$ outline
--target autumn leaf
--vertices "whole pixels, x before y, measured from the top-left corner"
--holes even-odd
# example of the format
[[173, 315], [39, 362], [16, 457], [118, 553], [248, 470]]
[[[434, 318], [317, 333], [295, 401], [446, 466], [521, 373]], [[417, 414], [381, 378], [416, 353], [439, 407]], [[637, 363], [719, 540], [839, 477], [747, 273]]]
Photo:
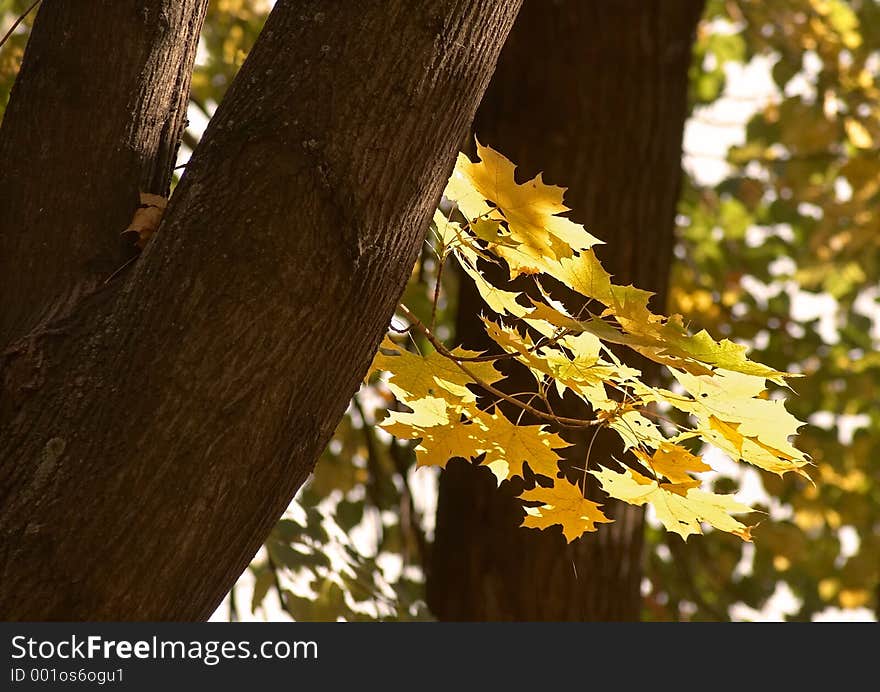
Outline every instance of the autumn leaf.
[[457, 423], [431, 427], [422, 431], [420, 444], [415, 448], [417, 466], [435, 466], [444, 468], [449, 460], [455, 458], [462, 458], [469, 460], [485, 451], [484, 446], [485, 435], [483, 426], [478, 422], [472, 422], [468, 424]]
[[676, 533], [685, 539], [690, 535], [703, 533], [700, 522], [705, 522], [719, 530], [734, 534], [746, 541], [751, 541], [751, 528], [734, 519], [730, 514], [753, 512], [752, 508], [735, 501], [730, 495], [719, 495], [695, 489], [688, 484], [661, 483], [646, 477], [631, 469], [618, 473], [606, 468], [590, 472], [599, 479], [603, 490], [612, 497], [634, 505], [651, 504], [659, 520], [668, 531]]
[[523, 465], [526, 461], [534, 472], [554, 479], [559, 470], [557, 464], [559, 457], [553, 450], [563, 449], [571, 445], [557, 435], [546, 431], [546, 426], [538, 425], [520, 425], [512, 422], [499, 412], [495, 412], [486, 418], [482, 418], [485, 427], [482, 433], [484, 441], [483, 446], [488, 450], [483, 464], [487, 465], [500, 464], [500, 472], [507, 478], [524, 475]]
[[704, 438], [735, 459], [741, 459], [779, 475], [792, 471], [809, 478], [803, 469], [809, 462], [801, 451], [794, 447], [789, 440], [803, 424], [786, 410], [782, 400], [761, 398], [765, 385], [763, 378], [734, 372], [718, 371], [710, 376], [694, 376], [688, 373], [672, 370], [673, 375], [693, 398], [670, 396], [666, 399], [677, 408], [695, 416], [698, 422], [697, 429]]
[[671, 483], [679, 485], [699, 486], [700, 482], [692, 477], [691, 473], [698, 473], [713, 470], [700, 458], [679, 445], [664, 441], [651, 455], [640, 449], [635, 449], [634, 453], [655, 475], [666, 477]]
[[419, 399], [407, 401], [406, 405], [414, 410], [410, 412], [391, 411], [381, 425], [388, 433], [402, 439], [414, 439], [419, 437], [426, 428], [449, 425], [450, 421], [447, 401], [439, 397], [427, 396]]
[[653, 314], [647, 306], [652, 293], [630, 286], [616, 286], [591, 250], [548, 267], [548, 273], [588, 298], [602, 303], [606, 308], [600, 312], [599, 318], [613, 318], [617, 324], [617, 330], [606, 321], [594, 319], [581, 321], [564, 312], [553, 318], [548, 305], [531, 314], [575, 331], [589, 332], [606, 340], [628, 346], [650, 359], [662, 364], [697, 374], [710, 374], [713, 368], [720, 368], [766, 378], [783, 385], [787, 374], [749, 360], [746, 356], [747, 348], [728, 340], [716, 341], [704, 330], [692, 335], [685, 328], [679, 315], [666, 318]]
[[[435, 351], [423, 356], [409, 352], [386, 339], [383, 343], [371, 367], [373, 371], [381, 370], [391, 372], [388, 385], [392, 392], [405, 403], [431, 396], [445, 398], [452, 406], [476, 402], [476, 395], [466, 386], [475, 380], [452, 360]], [[485, 383], [492, 384], [501, 379], [503, 375], [489, 362], [469, 362], [466, 366], [468, 371]], [[473, 358], [481, 354], [463, 349], [454, 349], [451, 355], [463, 358]]]
[[[380, 426], [401, 439], [418, 441], [415, 451], [418, 464], [443, 467], [449, 458], [459, 457], [487, 466], [500, 482], [524, 475], [526, 466], [552, 483], [525, 492], [520, 499], [542, 505], [528, 508], [524, 526], [542, 529], [559, 523], [568, 542], [606, 520], [596, 503], [584, 498], [579, 488], [560, 477], [560, 451], [569, 445], [559, 433], [566, 429], [609, 430], [618, 436], [626, 453], [621, 474], [601, 466], [594, 472], [606, 494], [635, 505], [651, 504], [664, 527], [684, 537], [701, 532], [703, 523], [750, 541], [750, 529], [731, 515], [752, 510], [729, 496], [703, 491], [697, 475], [711, 468], [683, 444], [694, 440], [711, 445], [733, 458], [781, 475], [791, 470], [804, 476], [808, 458], [790, 442], [802, 423], [787, 411], [783, 399], [766, 396], [767, 381], [785, 385], [787, 374], [749, 359], [746, 347], [728, 340], [716, 341], [706, 330], [691, 334], [680, 315], [657, 315], [648, 307], [652, 294], [636, 287], [616, 285], [591, 248], [599, 242], [564, 215], [563, 188], [546, 185], [540, 176], [521, 184], [515, 181], [515, 165], [497, 152], [478, 144], [478, 162], [461, 156], [445, 193], [452, 206], [448, 214], [437, 213], [433, 221], [441, 262], [454, 257], [496, 318], [481, 318], [500, 355], [448, 348], [403, 305], [399, 310], [435, 350], [422, 357], [385, 339], [371, 369], [389, 372], [385, 385], [409, 411], [391, 411]], [[664, 366], [681, 388], [675, 392], [644, 382], [640, 370], [626, 365], [617, 351], [629, 349]], [[535, 392], [506, 393], [494, 386], [508, 367], [525, 368], [534, 377]], [[569, 418], [558, 414], [556, 400], [573, 395], [589, 406], [590, 418]], [[544, 282], [553, 279], [580, 295], [576, 312], [549, 294]], [[516, 282], [496, 284], [482, 268], [494, 263], [507, 266]], [[685, 424], [664, 414], [674, 408], [689, 415]]]
[[149, 193], [140, 192], [140, 204], [127, 228], [121, 234], [136, 234], [135, 245], [142, 249], [158, 228], [168, 201], [165, 197]]
[[524, 317], [530, 310], [516, 300], [522, 294], [498, 288], [486, 280], [479, 271], [466, 262], [461, 262], [461, 266], [464, 271], [473, 281], [482, 299], [492, 310], [500, 315], [508, 314], [517, 317]]
[[552, 487], [546, 488], [540, 486], [522, 493], [519, 498], [527, 502], [541, 502], [540, 507], [527, 507], [522, 527], [544, 529], [560, 524], [567, 542], [571, 542], [585, 533], [595, 531], [597, 523], [609, 523], [613, 521], [605, 516], [600, 509], [601, 505], [584, 498], [579, 487], [563, 480], [558, 480]]
[[515, 166], [505, 157], [492, 149], [477, 142], [477, 152], [480, 160], [474, 163], [461, 153], [447, 188], [446, 196], [456, 201], [469, 220], [486, 219], [506, 221], [509, 236], [502, 235], [495, 251], [507, 261], [511, 269], [511, 276], [521, 273], [531, 274], [540, 271], [547, 259], [555, 260], [571, 256], [573, 252], [591, 247], [600, 242], [584, 230], [582, 226], [560, 215], [570, 210], [563, 203], [564, 188], [544, 184], [541, 174], [523, 184], [515, 183]]
[[607, 427], [617, 432], [624, 444], [624, 449], [647, 447], [654, 449], [661, 447], [667, 439], [657, 424], [638, 411], [625, 407], [612, 407], [604, 403], [599, 403], [598, 407], [600, 411], [599, 416], [604, 420]]
[[450, 221], [439, 209], [434, 211], [433, 220], [433, 226], [438, 236], [441, 255], [444, 254], [462, 243], [463, 239], [466, 235], [460, 224]]

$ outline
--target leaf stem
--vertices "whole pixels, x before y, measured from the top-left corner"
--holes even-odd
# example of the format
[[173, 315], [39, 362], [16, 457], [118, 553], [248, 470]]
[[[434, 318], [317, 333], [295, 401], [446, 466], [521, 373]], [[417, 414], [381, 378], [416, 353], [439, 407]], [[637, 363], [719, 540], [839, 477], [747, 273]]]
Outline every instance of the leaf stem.
[[446, 347], [405, 305], [399, 304], [398, 309], [410, 323], [413, 328], [424, 336], [440, 354], [450, 360], [470, 378], [473, 382], [494, 395], [526, 411], [539, 418], [556, 423], [564, 427], [575, 428], [585, 428], [602, 425], [603, 421], [597, 419], [589, 421], [564, 417], [538, 410], [530, 405], [524, 403], [494, 387], [477, 376], [462, 362], [460, 358], [449, 351]]
[[438, 269], [434, 287], [432, 304], [432, 308], [430, 324], [430, 329], [433, 331], [435, 327], [437, 310], [444, 267], [446, 262], [446, 255], [444, 254], [440, 256]]

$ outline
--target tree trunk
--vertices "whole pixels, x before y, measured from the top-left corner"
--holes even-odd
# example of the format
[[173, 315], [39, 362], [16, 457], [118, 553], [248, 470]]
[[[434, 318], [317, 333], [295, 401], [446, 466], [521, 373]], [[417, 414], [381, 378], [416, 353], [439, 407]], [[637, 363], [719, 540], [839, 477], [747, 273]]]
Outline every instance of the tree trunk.
[[[208, 617], [244, 568], [312, 468], [368, 366], [410, 272], [424, 232], [519, 5], [519, 0], [366, 1], [278, 0], [255, 47], [212, 120], [169, 205], [160, 228], [132, 269], [82, 297], [64, 317], [18, 339], [2, 361], [5, 404], [0, 411], [0, 614], [5, 619], [196, 619]], [[66, 56], [43, 55], [44, 70], [59, 69]], [[22, 214], [25, 227], [42, 212], [35, 202]], [[33, 266], [32, 247], [8, 266]], [[27, 99], [28, 82], [22, 81], [13, 98]], [[119, 139], [102, 143], [109, 150], [126, 144]], [[9, 139], [3, 150], [29, 146]]]
[[44, 2], [35, 21], [24, 60], [0, 129], [0, 246], [0, 346], [54, 318], [96, 286], [125, 261], [120, 235], [137, 207], [139, 190], [167, 196], [178, 144], [184, 127], [192, 64], [208, 0], [105, 0], [98, 2]]
[[[522, 180], [544, 170], [544, 180], [569, 187], [565, 202], [574, 210], [572, 216], [608, 244], [598, 248], [599, 257], [620, 284], [631, 283], [657, 292], [656, 304], [662, 308], [670, 265], [676, 205], [679, 191], [681, 145], [693, 33], [702, 9], [702, 0], [630, 0], [599, 2], [527, 0], [499, 60], [497, 71], [479, 108], [474, 129], [480, 141], [499, 150], [517, 163]], [[518, 529], [524, 513], [515, 498], [523, 484], [505, 482], [499, 490], [487, 470], [454, 460], [441, 476], [435, 540], [428, 585], [429, 606], [443, 620], [634, 620], [639, 618], [643, 521], [642, 509], [610, 501], [593, 488], [587, 492], [603, 502], [615, 522], [567, 546], [560, 532]], [[456, 330], [467, 348], [485, 349], [491, 347], [478, 318], [480, 300], [469, 281], [463, 281]], [[615, 439], [598, 436], [589, 455], [593, 464], [622, 453]], [[566, 454], [572, 465], [583, 466], [590, 440], [573, 438], [578, 445]], [[638, 363], [649, 379], [656, 369], [642, 361]], [[508, 383], [514, 392], [530, 385], [525, 381]]]

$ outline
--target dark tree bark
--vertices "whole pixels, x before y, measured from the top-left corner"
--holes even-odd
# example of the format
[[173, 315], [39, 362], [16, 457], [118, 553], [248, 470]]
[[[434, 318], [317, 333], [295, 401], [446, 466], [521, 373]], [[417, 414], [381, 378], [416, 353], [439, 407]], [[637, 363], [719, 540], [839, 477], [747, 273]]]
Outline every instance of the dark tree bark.
[[[565, 203], [574, 209], [572, 216], [608, 244], [598, 248], [598, 256], [620, 284], [631, 283], [658, 292], [655, 305], [662, 309], [670, 265], [676, 205], [679, 193], [681, 144], [693, 33], [702, 9], [702, 0], [629, 0], [601, 2], [527, 0], [515, 24], [476, 117], [474, 129], [479, 139], [517, 162], [522, 180], [544, 170], [544, 180], [569, 187]], [[567, 546], [560, 532], [520, 529], [523, 512], [515, 496], [523, 489], [521, 483], [506, 483], [498, 490], [488, 471], [459, 461], [451, 462], [441, 477], [436, 534], [428, 586], [428, 603], [437, 617], [447, 620], [634, 620], [639, 617], [643, 522], [642, 509], [610, 501], [588, 485], [588, 494], [601, 499], [615, 522]], [[460, 339], [467, 348], [490, 348], [478, 317], [479, 298], [469, 281], [463, 281], [457, 328]], [[598, 436], [589, 457], [594, 464], [622, 454], [613, 436]], [[583, 466], [589, 439], [571, 438], [578, 445], [566, 454], [572, 465]], [[508, 385], [514, 392], [527, 389], [529, 380], [511, 377]], [[656, 369], [639, 362], [648, 378]], [[569, 409], [568, 414], [589, 415], [586, 410]]]
[[104, 0], [100, 2], [44, 2], [36, 18], [24, 60], [0, 129], [0, 210], [0, 345], [54, 318], [96, 286], [124, 261], [119, 235], [131, 218], [140, 190], [167, 196], [178, 143], [184, 128], [191, 70], [207, 0]]
[[[29, 348], [6, 352], [2, 398], [14, 400], [0, 416], [0, 617], [7, 619], [197, 619], [207, 617], [238, 577], [313, 466], [370, 362], [409, 274], [431, 214], [519, 5], [519, 0], [364, 1], [356, 3], [280, 0], [203, 138], [171, 200], [159, 231], [130, 271], [80, 300], [63, 321], [24, 336]], [[14, 370], [31, 370], [38, 386], [10, 391], [23, 377], [5, 377]], [[32, 203], [24, 216], [25, 225], [41, 211]], [[14, 98], [27, 99], [28, 83], [23, 80]], [[11, 140], [4, 147], [28, 146]]]

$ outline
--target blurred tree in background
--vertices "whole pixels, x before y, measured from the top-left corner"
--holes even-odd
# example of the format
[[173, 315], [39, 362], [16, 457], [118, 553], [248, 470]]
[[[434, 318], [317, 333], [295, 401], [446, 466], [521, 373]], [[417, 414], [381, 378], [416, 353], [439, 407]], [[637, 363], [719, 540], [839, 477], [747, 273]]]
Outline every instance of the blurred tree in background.
[[[755, 531], [754, 545], [716, 531], [684, 542], [647, 521], [641, 617], [654, 620], [717, 620], [783, 616], [808, 620], [824, 614], [868, 618], [880, 608], [880, 418], [875, 403], [879, 400], [878, 219], [874, 209], [880, 194], [880, 7], [872, 0], [708, 0], [698, 32], [691, 72], [691, 118], [685, 140], [685, 171], [668, 308], [686, 316], [692, 325], [751, 345], [756, 359], [780, 369], [804, 373], [788, 406], [798, 418], [809, 418], [796, 443], [813, 457], [815, 488], [746, 469], [715, 478], [715, 491], [730, 492], [738, 487], [770, 514]], [[415, 472], [412, 449], [375, 427], [394, 400], [382, 386], [369, 386], [358, 393], [310, 481], [229, 597], [229, 618], [289, 616], [301, 620], [430, 618], [424, 599], [425, 568], [429, 567], [438, 489], [433, 468]], [[178, 164], [184, 165], [204, 126], [258, 34], [272, 3], [267, 0], [215, 0], [210, 4], [193, 79], [189, 127]], [[440, 285], [437, 331], [442, 337], [453, 334], [458, 298], [457, 278], [452, 272], [441, 276], [429, 236], [403, 302], [429, 319], [436, 285]], [[0, 50], [0, 110], [5, 106], [27, 37], [31, 13]], [[0, 31], [4, 32], [30, 4], [31, 0], [1, 0]], [[576, 182], [559, 167], [551, 181], [565, 186]], [[573, 138], [562, 145], [575, 151], [581, 144]]]

